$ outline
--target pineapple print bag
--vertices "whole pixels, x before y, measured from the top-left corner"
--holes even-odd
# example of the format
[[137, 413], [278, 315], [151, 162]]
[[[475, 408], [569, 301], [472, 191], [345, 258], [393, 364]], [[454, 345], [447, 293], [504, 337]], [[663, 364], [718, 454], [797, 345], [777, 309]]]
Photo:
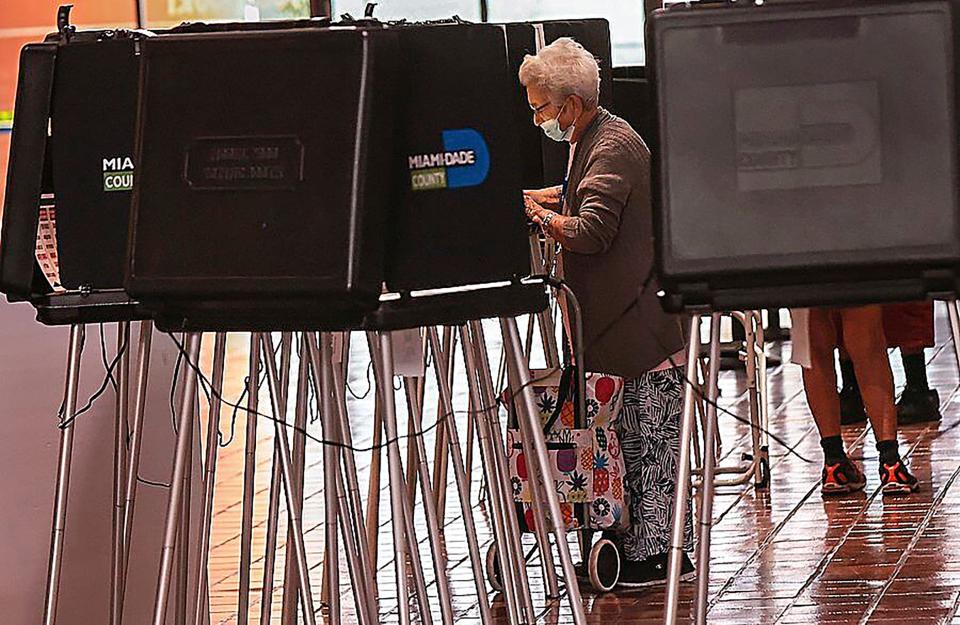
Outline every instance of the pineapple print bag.
[[[570, 364], [562, 368], [531, 371], [532, 378], [539, 381], [533, 387], [547, 444], [553, 479], [567, 528], [611, 529], [625, 527], [629, 522], [624, 490], [625, 465], [617, 435], [611, 426], [622, 406], [624, 381], [621, 377], [595, 373], [585, 374], [585, 415], [578, 414], [576, 368]], [[533, 531], [532, 499], [521, 434], [510, 389], [504, 392], [511, 415], [506, 439], [513, 496], [519, 517], [521, 531]]]

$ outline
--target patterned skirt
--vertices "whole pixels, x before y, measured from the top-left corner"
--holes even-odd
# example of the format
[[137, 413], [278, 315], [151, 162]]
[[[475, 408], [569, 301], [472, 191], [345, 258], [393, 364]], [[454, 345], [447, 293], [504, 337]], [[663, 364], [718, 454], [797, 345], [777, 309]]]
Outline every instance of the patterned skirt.
[[[630, 515], [630, 526], [616, 537], [622, 554], [628, 560], [637, 561], [669, 552], [672, 513], [676, 488], [676, 476], [683, 397], [684, 375], [683, 367], [650, 372], [639, 377], [625, 380], [623, 406], [619, 417], [612, 425], [619, 437], [626, 467], [625, 485]], [[691, 551], [693, 547], [693, 527], [691, 497], [689, 491], [685, 493], [687, 509], [684, 537], [684, 550]]]

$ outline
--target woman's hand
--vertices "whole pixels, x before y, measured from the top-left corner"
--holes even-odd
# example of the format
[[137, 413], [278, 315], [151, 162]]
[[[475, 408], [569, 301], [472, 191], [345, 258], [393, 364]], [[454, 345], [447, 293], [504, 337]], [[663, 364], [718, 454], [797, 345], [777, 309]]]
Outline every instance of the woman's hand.
[[560, 207], [560, 203], [561, 187], [556, 186], [542, 189], [526, 190], [523, 192], [526, 199], [528, 197], [541, 206], [554, 211], [559, 211]]
[[563, 234], [563, 225], [571, 218], [560, 215], [556, 212], [542, 206], [526, 195], [524, 198], [526, 216], [535, 224], [542, 229], [543, 233], [562, 245], [564, 241]]
[[529, 219], [538, 226], [542, 226], [542, 218], [545, 213], [549, 211], [538, 203], [529, 195], [524, 195], [524, 207], [527, 218]]

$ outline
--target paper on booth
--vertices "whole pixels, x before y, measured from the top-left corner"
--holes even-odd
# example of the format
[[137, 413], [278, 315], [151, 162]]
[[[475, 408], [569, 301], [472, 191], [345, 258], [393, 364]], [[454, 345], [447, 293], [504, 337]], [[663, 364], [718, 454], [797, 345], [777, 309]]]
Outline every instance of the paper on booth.
[[419, 329], [392, 331], [390, 335], [393, 351], [393, 361], [395, 375], [406, 377], [425, 377], [425, 362], [423, 338]]

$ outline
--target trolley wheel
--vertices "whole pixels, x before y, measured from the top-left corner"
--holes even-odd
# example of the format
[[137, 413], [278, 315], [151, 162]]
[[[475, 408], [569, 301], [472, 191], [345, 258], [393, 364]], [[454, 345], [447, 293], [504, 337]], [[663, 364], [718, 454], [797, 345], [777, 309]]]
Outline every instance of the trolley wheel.
[[621, 565], [619, 551], [615, 544], [607, 539], [601, 539], [592, 546], [589, 555], [588, 567], [589, 577], [592, 585], [598, 592], [609, 592], [615, 587], [619, 579]]
[[493, 542], [489, 547], [485, 558], [486, 572], [487, 579], [493, 589], [498, 592], [503, 592], [503, 585], [501, 569], [497, 547], [497, 543]]

